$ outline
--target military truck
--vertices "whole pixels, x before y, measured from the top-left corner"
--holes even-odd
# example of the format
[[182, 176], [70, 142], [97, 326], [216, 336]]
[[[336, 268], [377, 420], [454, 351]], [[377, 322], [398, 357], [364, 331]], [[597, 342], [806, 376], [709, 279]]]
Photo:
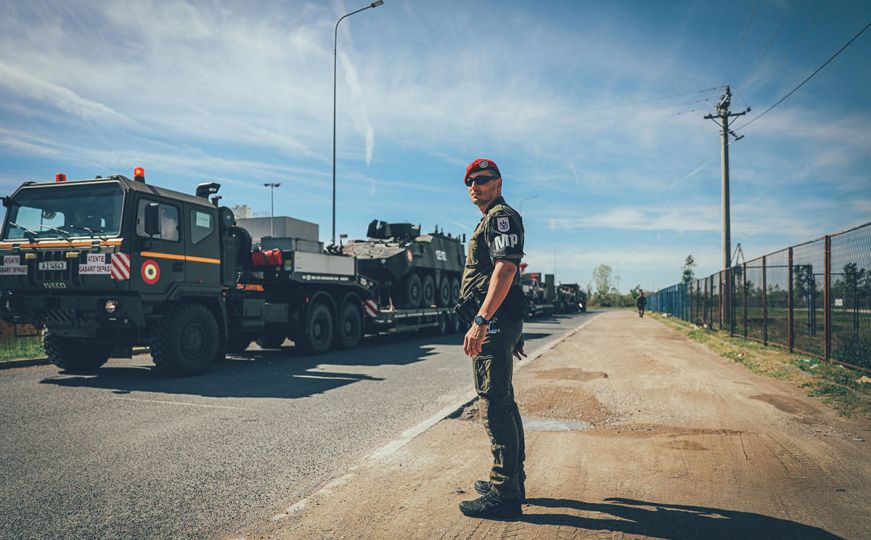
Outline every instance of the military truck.
[[408, 223], [388, 223], [374, 219], [367, 228], [367, 240], [353, 240], [343, 246], [343, 253], [357, 258], [359, 273], [382, 284], [379, 301], [381, 306], [408, 309], [455, 306], [459, 296], [460, 282], [465, 260], [463, 245], [460, 238], [447, 235], [437, 229], [432, 233], [421, 235], [421, 226]]
[[134, 346], [148, 346], [157, 368], [175, 376], [201, 373], [228, 351], [241, 351], [257, 338], [263, 346], [278, 346], [289, 336], [301, 350], [319, 354], [331, 348], [355, 348], [364, 333], [411, 331], [428, 328], [441, 333], [458, 329], [448, 310], [384, 311], [378, 307], [379, 284], [357, 273], [355, 258], [326, 253], [292, 241], [251, 250], [251, 237], [245, 229], [237, 226], [231, 209], [217, 206], [220, 184], [204, 183], [191, 195], [146, 184], [143, 169], [135, 168], [133, 180], [121, 175], [73, 181], [58, 173], [54, 183], [26, 182], [2, 201], [7, 210], [0, 245], [0, 317], [12, 324], [33, 324], [43, 330], [44, 347], [49, 360], [69, 372], [89, 372], [103, 365], [110, 356], [130, 357]]
[[556, 313], [567, 313], [586, 312], [586, 293], [582, 290], [578, 284], [566, 284], [560, 283], [556, 288], [556, 299], [554, 303]]
[[[527, 299], [528, 311], [529, 318], [551, 315], [555, 312], [554, 300], [555, 296], [554, 279], [554, 274], [544, 274], [544, 282], [542, 282], [542, 274], [538, 272], [521, 273], [521, 286]], [[525, 264], [522, 264], [522, 268], [525, 269]]]

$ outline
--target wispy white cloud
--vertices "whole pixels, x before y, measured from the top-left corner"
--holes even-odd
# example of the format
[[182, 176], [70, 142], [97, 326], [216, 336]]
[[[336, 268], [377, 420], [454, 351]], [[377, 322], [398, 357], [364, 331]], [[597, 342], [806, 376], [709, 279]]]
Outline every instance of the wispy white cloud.
[[105, 105], [78, 95], [71, 90], [63, 86], [32, 75], [14, 66], [0, 62], [0, 86], [22, 98], [29, 99], [51, 105], [64, 112], [90, 122], [115, 124], [132, 125], [133, 120]]

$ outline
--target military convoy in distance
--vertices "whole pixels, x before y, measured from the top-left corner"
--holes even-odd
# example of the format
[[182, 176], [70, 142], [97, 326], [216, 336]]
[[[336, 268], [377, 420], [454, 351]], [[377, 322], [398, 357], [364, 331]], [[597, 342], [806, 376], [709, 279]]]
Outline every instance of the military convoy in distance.
[[[537, 272], [521, 274], [521, 285], [527, 300], [529, 317], [545, 316], [553, 314], [574, 313], [581, 311], [586, 311], [586, 295], [577, 284], [555, 284], [555, 276], [551, 274], [544, 274], [544, 279], [542, 283], [542, 274]], [[525, 269], [525, 264], [521, 264], [522, 268]]]
[[420, 226], [409, 223], [388, 223], [375, 219], [368, 225], [367, 240], [353, 240], [343, 246], [343, 253], [356, 258], [359, 273], [381, 284], [379, 301], [381, 306], [402, 309], [411, 309], [437, 307], [445, 308], [454, 306], [458, 300], [465, 256], [461, 239], [437, 230], [428, 234], [420, 235]]

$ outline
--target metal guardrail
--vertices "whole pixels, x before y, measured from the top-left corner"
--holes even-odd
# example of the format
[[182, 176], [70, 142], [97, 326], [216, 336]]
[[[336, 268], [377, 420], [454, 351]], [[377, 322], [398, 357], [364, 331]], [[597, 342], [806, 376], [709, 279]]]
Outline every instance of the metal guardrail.
[[666, 313], [701, 326], [729, 331], [731, 335], [758, 341], [766, 345], [774, 344], [871, 373], [871, 222], [849, 230], [783, 249], [723, 270], [707, 277], [666, 287], [648, 297], [648, 310]]

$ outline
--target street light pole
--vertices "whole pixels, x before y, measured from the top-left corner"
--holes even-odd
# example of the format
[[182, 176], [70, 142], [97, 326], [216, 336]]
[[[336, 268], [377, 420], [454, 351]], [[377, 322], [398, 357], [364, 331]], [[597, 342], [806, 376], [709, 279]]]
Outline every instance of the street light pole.
[[270, 236], [274, 238], [274, 188], [278, 187], [282, 184], [278, 183], [264, 183], [263, 185], [270, 188], [271, 201], [270, 224]]
[[355, 14], [368, 9], [377, 7], [383, 4], [383, 0], [377, 0], [368, 6], [349, 13], [339, 18], [335, 25], [334, 34], [334, 65], [333, 106], [333, 134], [332, 169], [332, 243], [335, 246], [336, 216], [336, 90], [337, 68], [337, 35], [339, 23], [344, 19]]

